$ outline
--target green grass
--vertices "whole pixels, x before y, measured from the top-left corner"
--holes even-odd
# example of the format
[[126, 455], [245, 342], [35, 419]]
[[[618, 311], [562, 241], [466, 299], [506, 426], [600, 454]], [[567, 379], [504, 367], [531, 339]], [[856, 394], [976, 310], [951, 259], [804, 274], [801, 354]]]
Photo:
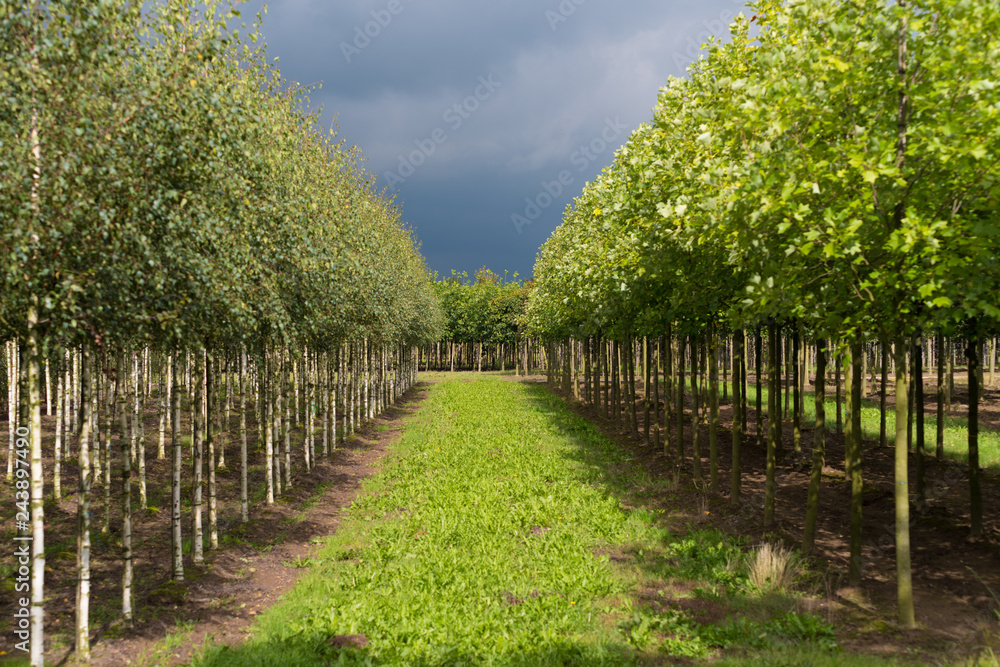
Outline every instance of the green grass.
[[[944, 445], [945, 458], [966, 463], [968, 454], [968, 423], [966, 418], [945, 416]], [[980, 466], [1000, 473], [1000, 431], [986, 429], [980, 426], [979, 437], [979, 448]], [[880, 431], [879, 401], [876, 394], [874, 399], [863, 399], [862, 404], [862, 430], [866, 439], [878, 441]], [[825, 406], [825, 420], [827, 432], [834, 432], [836, 428], [836, 400], [832, 393], [833, 388], [828, 385]], [[937, 418], [928, 414], [925, 418], [925, 452], [935, 452]], [[802, 420], [803, 428], [811, 428], [815, 418], [815, 394], [808, 390], [805, 394], [805, 408]], [[895, 410], [889, 405], [886, 416], [887, 445], [892, 446], [895, 435]], [[752, 410], [756, 404], [756, 388], [752, 382], [747, 385], [747, 404]], [[768, 390], [763, 386], [761, 394], [763, 410], [767, 410]], [[846, 399], [842, 398], [842, 408], [844, 424], [848, 418], [846, 410]], [[750, 416], [748, 426], [754, 423], [754, 418]], [[804, 442], [804, 447], [812, 446]], [[784, 399], [782, 391], [782, 407]]]
[[[747, 610], [758, 597], [742, 568], [745, 545], [714, 530], [692, 530], [680, 535], [665, 529], [666, 512], [627, 508], [624, 487], [650, 482], [625, 453], [543, 388], [487, 378], [475, 382], [445, 381], [433, 386], [422, 410], [410, 418], [395, 453], [365, 485], [336, 533], [307, 560], [290, 565], [308, 568], [294, 589], [260, 618], [248, 643], [234, 648], [209, 647], [195, 665], [364, 665], [632, 665], [649, 655], [706, 658], [723, 648], [749, 655], [778, 646], [793, 652], [811, 650], [826, 655], [836, 650], [831, 627], [820, 617], [791, 613], [788, 604], [766, 605], [738, 620], [703, 625], [677, 609], [648, 607], [632, 601], [637, 587], [674, 578], [699, 582], [705, 595], [723, 605], [740, 600]], [[367, 647], [339, 649], [328, 643], [333, 636], [362, 634], [368, 639]], [[627, 566], [612, 564], [609, 554], [626, 554]]]

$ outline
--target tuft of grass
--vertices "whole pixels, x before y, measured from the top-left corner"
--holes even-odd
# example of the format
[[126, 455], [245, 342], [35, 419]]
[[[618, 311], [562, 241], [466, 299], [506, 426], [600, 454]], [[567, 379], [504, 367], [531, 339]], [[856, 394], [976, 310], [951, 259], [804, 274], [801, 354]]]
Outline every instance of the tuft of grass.
[[763, 593], [776, 593], [789, 591], [802, 572], [803, 568], [802, 560], [796, 551], [783, 546], [769, 543], [764, 543], [755, 550], [749, 559], [747, 567], [749, 581], [757, 590]]

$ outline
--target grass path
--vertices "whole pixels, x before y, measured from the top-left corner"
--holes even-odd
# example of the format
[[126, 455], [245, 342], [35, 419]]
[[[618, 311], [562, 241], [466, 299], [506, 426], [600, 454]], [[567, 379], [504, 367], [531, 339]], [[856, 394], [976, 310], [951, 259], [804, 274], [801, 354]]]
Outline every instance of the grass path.
[[[237, 647], [206, 647], [197, 665], [239, 665], [393, 664], [407, 665], [615, 665], [671, 661], [676, 656], [707, 658], [726, 648], [737, 664], [774, 664], [775, 645], [788, 664], [853, 664], [834, 650], [832, 628], [816, 616], [794, 614], [792, 597], [773, 594], [766, 605], [746, 577], [744, 546], [713, 531], [669, 532], [663, 511], [631, 507], [622, 494], [627, 486], [648, 483], [642, 471], [629, 468], [629, 456], [542, 387], [489, 378], [443, 381], [432, 386], [425, 404], [410, 420], [395, 451], [381, 472], [368, 481], [338, 530], [308, 563], [309, 570], [284, 600], [263, 614], [249, 642]], [[702, 624], [676, 605], [644, 606], [634, 603], [636, 589], [653, 590], [670, 580], [687, 581], [686, 592], [721, 613], [712, 624]], [[609, 554], [631, 554], [626, 567], [610, 561]], [[874, 664], [866, 658], [854, 664]]]

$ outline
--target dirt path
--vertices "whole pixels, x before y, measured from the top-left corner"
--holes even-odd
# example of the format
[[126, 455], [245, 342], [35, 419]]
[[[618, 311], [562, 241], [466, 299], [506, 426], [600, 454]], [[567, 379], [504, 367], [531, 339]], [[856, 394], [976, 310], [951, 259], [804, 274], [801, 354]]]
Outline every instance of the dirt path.
[[[296, 475], [293, 484], [270, 509], [261, 502], [251, 507], [251, 522], [243, 526], [220, 511], [220, 549], [207, 553], [204, 567], [195, 567], [185, 558], [185, 582], [173, 583], [169, 576], [169, 533], [163, 530], [170, 522], [158, 513], [140, 513], [135, 531], [140, 541], [135, 550], [136, 586], [136, 624], [128, 630], [119, 621], [121, 567], [111, 548], [102, 549], [96, 544], [92, 624], [92, 666], [187, 664], [207, 642], [230, 644], [245, 641], [256, 616], [279, 600], [295, 584], [303, 570], [299, 567], [316, 547], [316, 542], [338, 530], [342, 510], [354, 500], [364, 479], [378, 471], [392, 444], [400, 435], [404, 419], [416, 411], [428, 385], [420, 383], [387, 412], [315, 466], [308, 475]], [[75, 573], [73, 560], [54, 558], [47, 591], [53, 595], [46, 608], [46, 625], [51, 638], [61, 628], [72, 629]], [[75, 665], [72, 646], [61, 643], [61, 637], [46, 648], [49, 664]], [[51, 544], [67, 537], [71, 517], [54, 513], [46, 535]], [[6, 646], [10, 633], [4, 631], [0, 646], [12, 658], [12, 647]], [[152, 469], [148, 485], [162, 484]], [[75, 508], [75, 497], [62, 501]]]
[[[859, 588], [847, 587], [850, 486], [844, 479], [844, 436], [833, 433], [827, 436], [827, 460], [822, 484], [815, 564], [821, 580], [811, 583], [824, 598], [824, 612], [838, 629], [838, 641], [848, 650], [932, 661], [963, 659], [986, 647], [1000, 648], [1000, 602], [993, 593], [1000, 595], [1000, 478], [994, 473], [984, 473], [983, 492], [986, 538], [969, 539], [969, 499], [967, 466], [928, 460], [928, 508], [923, 514], [914, 512], [911, 533], [914, 590], [918, 630], [906, 632], [896, 628], [896, 598], [892, 448], [879, 448], [877, 442], [865, 441], [863, 457], [865, 470], [863, 581]], [[784, 454], [778, 461], [775, 529], [763, 530], [763, 513], [765, 450], [755, 444], [753, 433], [743, 443], [743, 504], [734, 510], [729, 503], [732, 407], [721, 406], [719, 440], [719, 493], [697, 488], [690, 480], [692, 441], [690, 416], [685, 424], [686, 473], [683, 485], [661, 507], [687, 516], [691, 524], [711, 525], [754, 542], [775, 539], [797, 547], [801, 541], [809, 476], [808, 459], [813, 437], [812, 429], [802, 428], [804, 458], [798, 461], [791, 455], [792, 429], [790, 422], [783, 423]], [[603, 432], [628, 450], [656, 479], [671, 480], [674, 473], [674, 459], [607, 419], [595, 408], [572, 400], [573, 409], [599, 426]], [[702, 427], [703, 469], [708, 477], [708, 427]], [[751, 404], [748, 425], [753, 432], [755, 419]], [[642, 432], [642, 407], [636, 406]], [[915, 474], [911, 457], [911, 481]]]

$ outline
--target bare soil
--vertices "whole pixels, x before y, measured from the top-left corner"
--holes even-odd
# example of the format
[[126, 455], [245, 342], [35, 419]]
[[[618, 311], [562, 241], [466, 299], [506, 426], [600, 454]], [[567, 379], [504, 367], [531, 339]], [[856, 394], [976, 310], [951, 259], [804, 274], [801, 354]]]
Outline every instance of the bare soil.
[[[239, 523], [239, 452], [233, 427], [227, 437], [226, 470], [218, 472], [220, 549], [208, 551], [208, 520], [205, 508], [206, 556], [204, 565], [195, 567], [186, 551], [184, 582], [170, 580], [169, 460], [156, 460], [157, 416], [153, 409], [146, 412], [147, 462], [148, 510], [133, 510], [135, 626], [127, 629], [120, 619], [122, 563], [120, 556], [120, 476], [113, 476], [110, 534], [100, 534], [104, 489], [94, 485], [91, 619], [92, 665], [185, 664], [208, 642], [230, 644], [243, 642], [257, 615], [280, 599], [297, 580], [318, 539], [333, 534], [339, 527], [341, 511], [353, 501], [363, 480], [378, 470], [391, 445], [399, 436], [404, 418], [415, 411], [427, 388], [419, 383], [381, 416], [342, 443], [325, 459], [321, 455], [311, 472], [305, 473], [301, 428], [292, 430], [293, 484], [269, 508], [263, 500], [264, 456], [256, 441], [256, 425], [249, 425], [248, 460], [251, 503], [249, 524]], [[63, 499], [46, 504], [46, 657], [50, 664], [73, 665], [76, 568], [76, 463], [64, 467]], [[13, 647], [13, 580], [5, 582], [0, 602], [0, 661], [20, 655]], [[1, 493], [3, 526], [13, 526], [13, 497], [7, 484]], [[51, 458], [54, 429], [51, 418], [43, 417], [43, 449]], [[185, 504], [183, 522], [185, 536], [189, 536], [191, 508]], [[181, 497], [190, 498], [191, 480], [186, 472]], [[10, 551], [4, 550], [0, 565], [11, 564]], [[46, 472], [53, 470], [50, 457], [43, 462]], [[137, 507], [137, 491], [133, 488], [133, 508]]]
[[[813, 565], [822, 578], [813, 584], [816, 612], [827, 617], [836, 627], [839, 644], [853, 653], [889, 655], [918, 662], [951, 663], [1000, 646], [1000, 475], [988, 469], [983, 476], [984, 538], [970, 539], [968, 466], [958, 463], [927, 458], [927, 508], [920, 512], [914, 505], [911, 491], [911, 532], [913, 585], [918, 629], [906, 632], [897, 625], [895, 554], [894, 455], [891, 432], [888, 447], [880, 447], [878, 441], [864, 441], [863, 580], [860, 587], [848, 587], [850, 484], [845, 480], [844, 435], [835, 432], [835, 415], [827, 415], [826, 459], [820, 493], [820, 509]], [[718, 492], [712, 492], [709, 487], [708, 426], [700, 426], [704, 483], [692, 480], [693, 437], [689, 412], [685, 419], [685, 459], [681, 484], [663, 508], [676, 513], [680, 497], [682, 525], [711, 526], [754, 542], [779, 541], [793, 547], [801, 544], [811, 460], [812, 428], [801, 428], [802, 456], [796, 457], [792, 451], [793, 429], [790, 418], [782, 421], [782, 450], [778, 458], [775, 528], [763, 528], [765, 448], [757, 443], [755, 406], [748, 405], [748, 430], [742, 446], [742, 502], [735, 506], [730, 501], [732, 405], [720, 405]], [[655, 478], [668, 481], [674, 478], [677, 463], [672, 455], [642, 440], [644, 404], [637, 402], [638, 434], [604, 417], [604, 410], [565, 396], [577, 413], [598, 425], [602, 431], [634, 455], [633, 465], [641, 465]], [[1000, 428], [1000, 391], [987, 388], [980, 409], [981, 428]], [[957, 378], [950, 416], [967, 415], [967, 391]], [[936, 413], [935, 378], [924, 379], [927, 415]], [[910, 455], [910, 487], [915, 481], [915, 459]], [[719, 611], [707, 608], [698, 612], [710, 619]], [[533, 383], [544, 379], [543, 375], [519, 379]], [[894, 405], [891, 386], [887, 398], [888, 410]], [[636, 602], [645, 603], [641, 590]]]

